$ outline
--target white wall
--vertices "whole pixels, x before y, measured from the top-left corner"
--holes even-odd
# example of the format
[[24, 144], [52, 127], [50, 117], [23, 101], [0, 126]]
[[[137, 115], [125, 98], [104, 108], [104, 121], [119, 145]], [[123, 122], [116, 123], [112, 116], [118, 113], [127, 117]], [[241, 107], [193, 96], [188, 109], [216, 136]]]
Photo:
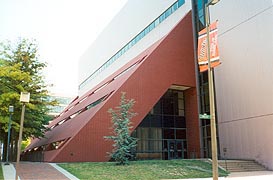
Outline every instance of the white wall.
[[[162, 13], [176, 1], [174, 0], [166, 0], [162, 1], [154, 0], [138, 0], [136, 1], [130, 0], [106, 28], [92, 45], [87, 50], [80, 60], [79, 65], [79, 84], [83, 81], [126, 44]], [[118, 59], [109, 67], [105, 70], [82, 89], [79, 91], [79, 95], [81, 95], [93, 87], [140, 53], [156, 41], [166, 35], [191, 8], [191, 0], [186, 0], [186, 3], [176, 11], [135, 45]]]
[[217, 4], [210, 8], [213, 22], [216, 18], [219, 20], [219, 39], [220, 55], [222, 64], [215, 69], [215, 76], [216, 92], [219, 127], [220, 146], [221, 150], [225, 147], [227, 148], [227, 154], [228, 158], [243, 159], [255, 159], [267, 167], [273, 170], [273, 74], [273, 5], [272, 0], [222, 0]]

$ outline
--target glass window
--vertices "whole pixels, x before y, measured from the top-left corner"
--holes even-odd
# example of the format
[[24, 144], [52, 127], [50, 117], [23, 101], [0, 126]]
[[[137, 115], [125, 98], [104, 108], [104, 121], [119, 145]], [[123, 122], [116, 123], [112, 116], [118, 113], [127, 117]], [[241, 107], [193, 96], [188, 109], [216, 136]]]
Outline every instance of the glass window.
[[151, 127], [162, 127], [162, 116], [160, 115], [151, 115], [150, 119], [151, 117], [151, 121], [150, 124], [151, 122]]
[[150, 128], [150, 134], [149, 132], [150, 136], [150, 139], [162, 139], [162, 129], [160, 128]]
[[154, 114], [162, 114], [161, 100], [160, 102], [159, 100], [159, 103], [158, 101], [156, 105], [155, 105], [153, 109], [154, 109]]
[[172, 8], [170, 8], [166, 11], [165, 15], [166, 13], [165, 18], [167, 18], [170, 14], [171, 16], [172, 11]]
[[[137, 129], [136, 137], [139, 139], [138, 147], [137, 148], [136, 157], [142, 159], [156, 159], [154, 158], [163, 159], [168, 159], [168, 144], [171, 142], [178, 142], [179, 140], [181, 146], [182, 139], [187, 144], [186, 137], [186, 121], [184, 116], [177, 116], [179, 115], [174, 113], [176, 112], [172, 110], [172, 114], [165, 114], [166, 110], [163, 109], [168, 107], [168, 102], [172, 102], [172, 107], [178, 108], [179, 100], [183, 102], [183, 92], [176, 90], [168, 90], [160, 99], [154, 106], [152, 112], [147, 115], [136, 129]], [[187, 154], [184, 154], [184, 157], [187, 157]]]
[[131, 47], [131, 41], [127, 44], [129, 50]]
[[175, 127], [174, 124], [174, 116], [170, 115], [164, 115], [163, 118], [163, 127]]
[[181, 131], [181, 129], [177, 129], [176, 132], [176, 139], [186, 139], [186, 129], [182, 129]]
[[178, 7], [182, 6], [185, 2], [185, 0], [178, 0]]
[[144, 31], [143, 30], [140, 34], [140, 36], [142, 39], [145, 35]]
[[182, 99], [178, 99], [178, 109], [184, 109], [184, 100]]
[[142, 127], [150, 127], [150, 117], [148, 114], [144, 119], [144, 121], [143, 119], [139, 126]]
[[145, 152], [149, 150], [148, 140], [139, 140], [137, 143], [137, 151], [140, 152]]
[[163, 99], [163, 114], [174, 114], [174, 103], [172, 98], [165, 98], [167, 99]]
[[149, 128], [138, 128], [137, 131], [137, 137], [138, 137], [144, 140], [147, 140], [149, 136]]
[[89, 109], [99, 104], [103, 101], [106, 96], [103, 97], [92, 103], [87, 106], [86, 108]]
[[165, 13], [164, 13], [159, 17], [159, 21], [160, 23], [165, 20]]
[[157, 18], [154, 23], [155, 23], [155, 28], [159, 23], [159, 18]]
[[153, 24], [152, 22], [149, 26], [150, 31], [154, 29], [155, 27], [154, 21]]
[[186, 122], [185, 117], [180, 116], [176, 116], [174, 119], [175, 123], [175, 127], [178, 128], [186, 128]]
[[137, 43], [140, 39], [140, 36], [138, 34], [135, 39]]
[[128, 49], [128, 43], [125, 47], [125, 53]]
[[135, 37], [132, 41], [131, 45], [134, 46], [136, 43]]
[[120, 52], [121, 52], [121, 55], [123, 55], [125, 50], [124, 49], [123, 47]]
[[176, 11], [178, 8], [178, 2], [177, 2], [171, 7], [173, 7], [173, 11]]
[[175, 134], [174, 129], [163, 129], [163, 138], [166, 139], [175, 139]]
[[185, 116], [185, 111], [183, 109], [179, 109], [178, 115], [181, 116]]

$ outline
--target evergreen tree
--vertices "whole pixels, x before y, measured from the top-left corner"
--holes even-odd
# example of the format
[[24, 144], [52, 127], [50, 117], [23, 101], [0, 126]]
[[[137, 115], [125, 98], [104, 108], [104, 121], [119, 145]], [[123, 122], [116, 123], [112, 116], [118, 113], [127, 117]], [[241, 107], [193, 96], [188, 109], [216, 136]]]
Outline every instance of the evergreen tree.
[[131, 119], [137, 114], [132, 111], [132, 108], [135, 102], [133, 99], [127, 100], [124, 92], [122, 92], [120, 103], [115, 109], [110, 108], [108, 111], [110, 113], [112, 122], [113, 134], [112, 136], [106, 136], [103, 138], [108, 139], [109, 139], [113, 141], [113, 149], [111, 153], [109, 153], [113, 159], [117, 162], [118, 165], [124, 165], [129, 163], [129, 159], [133, 157], [132, 150], [136, 147], [137, 143], [137, 139], [131, 136], [130, 133], [130, 129], [132, 128], [131, 123]]

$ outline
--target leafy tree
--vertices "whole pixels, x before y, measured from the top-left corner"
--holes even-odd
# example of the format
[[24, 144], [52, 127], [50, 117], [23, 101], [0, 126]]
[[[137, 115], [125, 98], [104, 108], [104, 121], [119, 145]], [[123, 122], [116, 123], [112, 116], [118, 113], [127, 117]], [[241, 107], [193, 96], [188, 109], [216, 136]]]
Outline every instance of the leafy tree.
[[113, 150], [110, 154], [112, 158], [116, 161], [118, 165], [124, 165], [129, 163], [129, 159], [133, 156], [132, 152], [133, 148], [135, 148], [137, 144], [137, 139], [131, 136], [130, 135], [130, 129], [132, 128], [131, 123], [131, 119], [137, 114], [132, 111], [132, 108], [135, 102], [133, 99], [128, 100], [125, 96], [125, 95], [124, 91], [121, 96], [120, 104], [113, 110], [111, 107], [108, 111], [111, 115], [113, 132], [113, 136], [106, 136], [103, 138], [108, 139], [114, 141], [113, 146]]
[[9, 105], [14, 105], [14, 112], [12, 118], [12, 136], [11, 140], [17, 149], [18, 134], [20, 123], [21, 110], [22, 106], [19, 100], [20, 96], [20, 92], [30, 92], [30, 102], [26, 104], [25, 120], [24, 123], [23, 139], [26, 139], [30, 137], [42, 137], [48, 123], [49, 119], [47, 114], [49, 105], [55, 105], [57, 102], [50, 102], [48, 96], [48, 92], [46, 88], [42, 71], [46, 66], [46, 64], [39, 61], [38, 50], [38, 46], [35, 40], [23, 39], [19, 39], [17, 43], [14, 44], [9, 41], [0, 43], [0, 136], [0, 141], [4, 142], [4, 152], [6, 152], [7, 135], [9, 114], [8, 109]]

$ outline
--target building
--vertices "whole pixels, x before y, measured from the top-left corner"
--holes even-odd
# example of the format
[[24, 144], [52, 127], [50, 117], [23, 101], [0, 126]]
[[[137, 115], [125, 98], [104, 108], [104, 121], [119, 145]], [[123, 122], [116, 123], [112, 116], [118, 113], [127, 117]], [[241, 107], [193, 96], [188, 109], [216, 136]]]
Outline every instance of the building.
[[272, 22], [273, 16], [273, 1], [269, 0], [255, 1], [256, 0], [247, 1], [223, 0], [218, 4], [211, 8], [211, 16], [212, 20], [219, 19], [219, 42], [222, 64], [219, 68], [215, 68], [215, 79], [217, 110], [219, 129], [219, 141], [221, 154], [223, 155], [223, 149], [226, 148], [226, 157], [232, 159], [254, 159], [269, 169], [273, 170], [273, 145], [272, 141], [273, 133], [273, 85], [272, 81], [273, 73], [273, 51], [273, 26]]
[[[111, 142], [105, 141], [102, 137], [109, 135], [111, 124], [108, 109], [117, 106], [122, 92], [127, 92], [127, 97], [137, 100], [134, 109], [139, 115], [132, 119], [134, 128], [132, 134], [139, 138], [136, 150], [136, 159], [164, 159], [210, 157], [211, 152], [210, 143], [210, 121], [206, 119], [200, 119], [199, 114], [209, 114], [207, 72], [199, 73], [196, 57], [197, 32], [204, 28], [204, 0], [167, 0], [163, 1], [151, 0], [148, 1], [129, 1], [106, 28], [81, 58], [79, 65], [79, 97], [72, 102], [50, 125], [51, 131], [46, 132], [44, 139], [35, 139], [25, 151], [23, 157], [30, 160], [35, 160], [42, 153], [44, 161], [57, 162], [96, 161], [108, 161], [107, 152], [111, 151]], [[221, 0], [218, 4], [210, 7], [211, 20], [219, 19], [219, 42], [222, 65], [215, 69], [215, 82], [218, 123], [219, 158], [240, 159], [254, 159], [268, 168], [273, 169], [272, 144], [270, 140], [273, 131], [272, 118], [273, 114], [272, 71], [272, 33], [272, 0], [254, 1], [248, 1], [247, 6], [243, 0]], [[223, 153], [224, 148], [227, 152]]]
[[49, 110], [49, 115], [53, 118], [59, 115], [69, 104], [73, 99], [74, 98], [66, 96], [55, 94], [50, 94], [49, 99], [51, 101], [55, 101], [59, 104], [56, 106], [51, 106], [49, 107], [50, 111]]

